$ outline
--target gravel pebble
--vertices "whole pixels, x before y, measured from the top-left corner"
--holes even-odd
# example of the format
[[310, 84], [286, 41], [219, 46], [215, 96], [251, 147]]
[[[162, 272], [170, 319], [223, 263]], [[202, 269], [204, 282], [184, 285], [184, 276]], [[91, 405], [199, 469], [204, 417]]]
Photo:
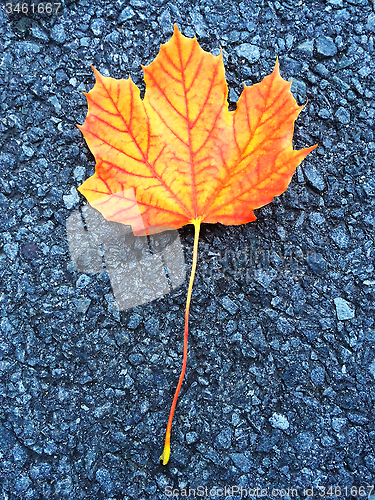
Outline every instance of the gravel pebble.
[[349, 110], [341, 106], [342, 107], [339, 107], [335, 113], [335, 117], [340, 123], [344, 125], [348, 125], [350, 123], [351, 119]]
[[336, 417], [332, 419], [332, 427], [336, 432], [340, 432], [342, 428], [346, 425], [348, 421], [347, 418], [341, 417], [338, 418]]
[[97, 19], [92, 20], [90, 27], [94, 35], [97, 36], [102, 35], [104, 29], [106, 24], [105, 19], [101, 18], [97, 18]]
[[131, 19], [135, 16], [135, 13], [133, 9], [129, 6], [126, 6], [122, 11], [118, 19], [118, 22], [119, 24]]
[[320, 172], [312, 165], [308, 164], [306, 164], [303, 170], [309, 183], [316, 189], [320, 191], [324, 191], [325, 185], [324, 179]]
[[367, 30], [371, 32], [375, 32], [375, 13], [370, 13], [367, 19], [366, 27], [366, 31]]
[[228, 449], [231, 447], [232, 439], [232, 432], [231, 428], [227, 427], [226, 427], [216, 436], [215, 441], [215, 447], [216, 447], [220, 449]]
[[51, 32], [51, 38], [56, 42], [60, 44], [63, 44], [66, 40], [66, 33], [63, 25], [59, 24], [55, 24], [52, 29]]
[[244, 43], [235, 48], [237, 49], [236, 50], [237, 54], [240, 58], [244, 58], [251, 64], [252, 64], [256, 62], [260, 59], [260, 51], [258, 46], [248, 43]]
[[337, 48], [332, 38], [327, 36], [321, 35], [323, 36], [318, 37], [316, 41], [316, 46], [318, 54], [328, 57], [331, 57], [337, 54]]
[[334, 301], [336, 309], [337, 318], [341, 321], [351, 319], [355, 317], [355, 310], [351, 303], [340, 297], [338, 297], [334, 299]]
[[343, 248], [347, 248], [349, 243], [349, 236], [346, 229], [344, 225], [340, 225], [332, 231], [330, 235], [332, 239], [336, 244], [338, 247]]
[[254, 468], [254, 463], [251, 459], [250, 457], [246, 456], [246, 452], [244, 453], [231, 453], [230, 456], [235, 466], [239, 468], [242, 472], [246, 473], [250, 472], [251, 469]]
[[221, 302], [224, 309], [228, 311], [231, 315], [235, 315], [239, 308], [238, 304], [233, 301], [228, 297], [223, 297]]
[[269, 420], [272, 427], [283, 430], [287, 430], [288, 429], [290, 424], [289, 424], [288, 420], [284, 415], [274, 412]]
[[312, 40], [306, 40], [300, 44], [296, 47], [296, 52], [297, 52], [306, 57], [312, 57], [313, 55], [314, 41]]
[[188, 432], [186, 435], [186, 441], [188, 444], [192, 444], [198, 441], [198, 434], [195, 432]]
[[107, 494], [110, 494], [113, 488], [113, 485], [109, 471], [103, 468], [101, 468], [96, 471], [95, 476], [96, 480], [100, 483], [104, 490]]
[[322, 386], [324, 384], [325, 380], [325, 371], [323, 367], [315, 367], [311, 372], [310, 377], [314, 384], [318, 386]]

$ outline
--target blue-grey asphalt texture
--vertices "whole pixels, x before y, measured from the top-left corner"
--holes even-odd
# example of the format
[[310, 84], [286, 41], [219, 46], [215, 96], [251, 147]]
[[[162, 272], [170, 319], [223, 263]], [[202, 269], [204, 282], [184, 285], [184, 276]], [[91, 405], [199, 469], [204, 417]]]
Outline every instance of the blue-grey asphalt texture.
[[[306, 498], [311, 488], [334, 499], [371, 498], [375, 474], [375, 332], [374, 295], [375, 157], [374, 124], [375, 107], [374, 4], [371, 0], [201, 1], [122, 0], [64, 1], [57, 15], [18, 12], [0, 4], [0, 100], [1, 104], [0, 203], [0, 500], [83, 499], [95, 500], [164, 499], [176, 494], [231, 499], [241, 498], [235, 487], [250, 491], [254, 498]], [[256, 83], [272, 71], [278, 55], [282, 77], [293, 80], [292, 90], [299, 105], [307, 102], [295, 125], [294, 148], [320, 144], [298, 168], [286, 193], [257, 211], [257, 221], [242, 226], [203, 225], [191, 309], [188, 366], [172, 429], [172, 455], [167, 467], [159, 463], [169, 409], [181, 367], [183, 327], [187, 280], [166, 295], [126, 310], [117, 310], [108, 272], [72, 262], [66, 230], [67, 219], [86, 203], [75, 189], [94, 172], [94, 160], [76, 124], [84, 121], [88, 107], [83, 93], [95, 85], [91, 64], [107, 76], [131, 78], [144, 92], [142, 65], [149, 64], [172, 34], [174, 22], [187, 37], [196, 35], [203, 48], [216, 54], [222, 48], [232, 110], [244, 84]], [[193, 226], [178, 230], [188, 272], [192, 256]]]

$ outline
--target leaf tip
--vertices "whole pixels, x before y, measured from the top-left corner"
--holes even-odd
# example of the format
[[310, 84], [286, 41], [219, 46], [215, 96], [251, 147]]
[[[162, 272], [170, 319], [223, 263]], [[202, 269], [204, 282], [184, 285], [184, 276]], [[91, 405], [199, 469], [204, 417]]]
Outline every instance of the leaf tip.
[[271, 76], [272, 79], [276, 79], [281, 80], [287, 81], [283, 79], [280, 73], [280, 64], [279, 57], [277, 54], [276, 58], [274, 68], [270, 76]]
[[192, 38], [187, 37], [182, 34], [178, 27], [177, 23], [174, 23], [174, 27], [172, 39], [174, 37], [181, 39], [193, 40], [194, 41], [197, 43], [198, 43], [196, 36], [196, 35]]
[[85, 123], [82, 124], [76, 124], [77, 127], [84, 136], [85, 127], [84, 129]]
[[318, 147], [319, 144], [317, 142], [315, 145], [298, 150], [295, 150], [295, 151], [297, 155], [300, 159], [300, 162], [311, 152]]
[[95, 75], [96, 77], [96, 75], [100, 75], [99, 71], [92, 65], [90, 65], [90, 66], [93, 71]]
[[178, 27], [177, 23], [174, 23], [173, 35], [181, 34]]
[[279, 61], [279, 57], [277, 54], [276, 59], [274, 69], [275, 72], [279, 74], [280, 74], [280, 66]]
[[220, 45], [220, 52], [217, 56], [213, 56], [222, 60], [220, 61], [223, 61], [223, 49]]

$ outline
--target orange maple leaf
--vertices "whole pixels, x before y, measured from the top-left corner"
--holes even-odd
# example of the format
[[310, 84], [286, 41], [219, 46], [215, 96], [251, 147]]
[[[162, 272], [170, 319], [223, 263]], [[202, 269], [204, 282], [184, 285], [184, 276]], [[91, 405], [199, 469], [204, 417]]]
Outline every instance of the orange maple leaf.
[[272, 201], [273, 197], [285, 191], [297, 166], [316, 145], [300, 150], [294, 150], [292, 144], [294, 122], [303, 106], [298, 106], [290, 91], [291, 84], [281, 78], [277, 61], [273, 72], [259, 83], [249, 87], [245, 85], [234, 112], [229, 111], [222, 53], [216, 57], [200, 48], [197, 40], [184, 37], [175, 25], [173, 37], [160, 48], [159, 54], [149, 66], [143, 67], [146, 86], [145, 97], [141, 100], [139, 89], [130, 79], [120, 80], [102, 76], [94, 69], [96, 80], [94, 88], [87, 94], [88, 112], [85, 122], [80, 128], [96, 160], [96, 172], [78, 188], [93, 207], [99, 210], [106, 219], [130, 225], [136, 235], [149, 234], [190, 224], [195, 226], [193, 261], [186, 303], [183, 366], [168, 420], [164, 450], [161, 459], [166, 465], [170, 454], [170, 437], [173, 415], [186, 367], [189, 306], [196, 266], [200, 223], [242, 224], [255, 220], [254, 210]]

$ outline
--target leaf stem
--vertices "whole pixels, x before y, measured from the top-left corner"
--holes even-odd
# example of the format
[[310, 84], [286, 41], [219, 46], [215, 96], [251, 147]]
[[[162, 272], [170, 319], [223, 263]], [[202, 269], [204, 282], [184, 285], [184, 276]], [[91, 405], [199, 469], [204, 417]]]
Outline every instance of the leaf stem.
[[190, 279], [188, 289], [185, 311], [184, 343], [183, 348], [183, 362], [181, 371], [171, 407], [168, 421], [166, 431], [164, 449], [162, 454], [159, 459], [162, 460], [164, 466], [168, 463], [170, 455], [170, 439], [172, 423], [175, 409], [178, 397], [184, 377], [186, 368], [187, 361], [188, 339], [188, 333], [189, 311], [193, 285], [197, 263], [198, 247], [199, 236], [202, 217], [189, 221], [194, 225], [195, 231], [194, 239], [193, 258]]

